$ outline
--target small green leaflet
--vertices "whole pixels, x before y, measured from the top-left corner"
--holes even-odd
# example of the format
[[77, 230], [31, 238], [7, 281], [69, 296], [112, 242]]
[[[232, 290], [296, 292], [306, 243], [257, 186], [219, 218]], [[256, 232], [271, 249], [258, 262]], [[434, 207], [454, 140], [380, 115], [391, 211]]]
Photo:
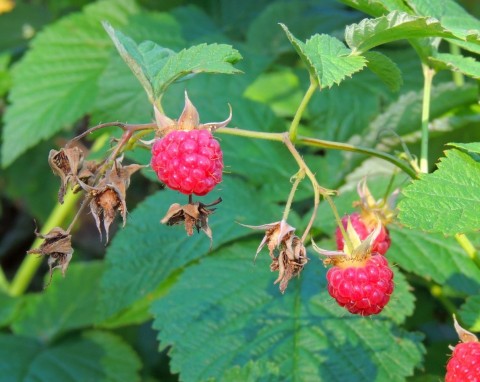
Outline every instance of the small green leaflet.
[[472, 142], [470, 143], [450, 143], [447, 145], [454, 147], [473, 153], [480, 154], [480, 142]]
[[[480, 21], [467, 12], [455, 0], [406, 0], [406, 3], [419, 15], [434, 17], [440, 21], [443, 27], [450, 31], [463, 40], [453, 39], [449, 39], [449, 42], [456, 44], [469, 51], [480, 53], [480, 46], [478, 42], [480, 35]], [[474, 41], [472, 42], [465, 42], [467, 41]]]
[[154, 103], [154, 78], [159, 69], [163, 67], [168, 57], [175, 54], [172, 50], [162, 47], [155, 43], [150, 41], [146, 41], [138, 45], [130, 38], [122, 33], [116, 30], [107, 22], [102, 22], [103, 26], [114, 43], [120, 55], [144, 88], [151, 103]]
[[367, 67], [374, 73], [388, 86], [391, 91], [397, 92], [400, 88], [403, 83], [402, 75], [400, 70], [396, 64], [387, 56], [381, 53], [377, 52], [370, 51], [365, 53], [364, 56], [367, 60]]
[[242, 58], [238, 51], [234, 49], [229, 45], [221, 44], [200, 44], [176, 53], [153, 42], [147, 40], [138, 45], [130, 38], [112, 28], [108, 23], [104, 23], [105, 28], [113, 41], [119, 53], [143, 86], [151, 102], [157, 102], [170, 85], [185, 76], [204, 72], [212, 73], [235, 74], [242, 72], [232, 66]]
[[439, 232], [449, 235], [460, 233], [474, 232], [480, 230], [480, 195], [478, 191], [480, 187], [480, 164], [469, 155], [458, 150], [447, 150], [445, 158], [442, 158], [438, 164], [438, 169], [433, 173], [424, 175], [403, 190], [405, 198], [400, 202], [398, 207], [400, 211], [399, 218], [402, 223], [408, 227], [423, 230], [429, 232]]
[[431, 65], [438, 70], [450, 70], [461, 73], [472, 78], [476, 79], [480, 79], [480, 63], [472, 57], [467, 57], [459, 55], [450, 54], [446, 53], [438, 53], [429, 58]]
[[345, 34], [345, 39], [349, 47], [357, 54], [365, 52], [377, 46], [390, 42], [403, 39], [408, 39], [428, 37], [459, 38], [457, 39], [467, 40], [478, 41], [478, 35], [469, 36], [457, 35], [453, 32], [446, 29], [437, 19], [430, 17], [418, 16], [414, 16], [404, 12], [393, 11], [387, 15], [372, 19], [364, 19], [358, 24], [353, 24], [346, 27]]
[[347, 77], [351, 77], [355, 73], [363, 69], [366, 64], [366, 59], [358, 55], [352, 55], [350, 50], [339, 40], [326, 34], [316, 34], [304, 43], [293, 36], [285, 25], [280, 24], [287, 36], [293, 46], [306, 66], [312, 78], [316, 80], [320, 87], [325, 87], [329, 88], [336, 84], [338, 84]]

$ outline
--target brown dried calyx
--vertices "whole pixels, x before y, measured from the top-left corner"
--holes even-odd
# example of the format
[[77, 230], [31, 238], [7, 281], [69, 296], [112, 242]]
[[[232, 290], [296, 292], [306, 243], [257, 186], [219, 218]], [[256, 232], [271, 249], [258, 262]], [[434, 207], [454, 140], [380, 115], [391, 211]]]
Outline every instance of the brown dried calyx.
[[169, 208], [164, 218], [162, 218], [161, 223], [170, 226], [180, 224], [184, 224], [188, 236], [192, 235], [195, 228], [198, 232], [203, 231], [209, 238], [212, 246], [212, 231], [208, 224], [208, 217], [216, 210], [213, 208], [207, 208], [217, 205], [223, 200], [219, 198], [210, 204], [206, 204], [199, 202], [191, 202], [183, 206], [177, 203], [172, 204]]
[[45, 235], [40, 234], [36, 228], [35, 235], [45, 240], [44, 241], [39, 248], [27, 251], [28, 254], [38, 254], [42, 256], [49, 256], [48, 261], [50, 276], [50, 280], [46, 286], [50, 284], [53, 272], [53, 270], [59, 268], [64, 276], [73, 254], [73, 249], [71, 243], [71, 235], [59, 227], [55, 227]]
[[[260, 244], [255, 255], [255, 259], [266, 244], [272, 261], [270, 267], [271, 271], [278, 271], [279, 274], [274, 284], [280, 283], [279, 288], [282, 294], [284, 293], [290, 280], [294, 277], [300, 274], [308, 260], [305, 247], [300, 238], [294, 234], [295, 228], [289, 225], [285, 220], [258, 226], [243, 225], [246, 227], [259, 230], [265, 230], [265, 235]], [[278, 255], [274, 255], [277, 251]]]
[[130, 183], [130, 176], [144, 166], [136, 164], [129, 165], [124, 167], [121, 163], [123, 157], [115, 161], [113, 165], [100, 180], [96, 186], [91, 186], [78, 179], [79, 186], [89, 193], [90, 201], [90, 209], [96, 223], [97, 228], [102, 238], [102, 225], [106, 235], [107, 244], [109, 240], [109, 229], [118, 211], [122, 217], [124, 227], [126, 222], [127, 208], [125, 199], [126, 197], [126, 191]]
[[82, 165], [84, 157], [84, 153], [77, 147], [70, 148], [63, 148], [59, 151], [55, 150], [50, 150], [48, 158], [48, 162], [55, 175], [58, 175], [61, 179], [61, 183], [58, 194], [58, 200], [60, 204], [63, 204], [65, 194], [69, 185], [73, 188], [77, 183], [77, 174]]

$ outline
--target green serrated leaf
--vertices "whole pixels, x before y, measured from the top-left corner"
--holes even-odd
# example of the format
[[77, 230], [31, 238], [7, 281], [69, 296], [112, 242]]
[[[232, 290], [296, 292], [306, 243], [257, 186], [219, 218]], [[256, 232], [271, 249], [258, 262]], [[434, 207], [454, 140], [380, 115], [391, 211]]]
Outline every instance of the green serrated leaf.
[[467, 326], [468, 324], [468, 329], [475, 332], [480, 332], [480, 295], [476, 294], [478, 295], [471, 296], [467, 298], [465, 303], [461, 307], [459, 312], [460, 318], [464, 321]]
[[431, 17], [415, 16], [404, 12], [394, 11], [387, 15], [372, 19], [364, 19], [358, 24], [353, 24], [346, 27], [345, 34], [345, 40], [348, 46], [356, 53], [363, 53], [377, 46], [390, 42], [403, 39], [408, 39], [430, 37], [469, 39], [480, 42], [479, 36], [473, 35], [462, 35], [458, 36], [453, 32], [446, 29], [437, 19]]
[[[99, 91], [92, 118], [93, 123], [100, 123], [106, 121], [118, 120], [131, 123], [147, 123], [152, 121], [153, 115], [153, 108], [142, 86], [122, 60], [118, 52], [112, 52], [108, 65], [99, 80]], [[149, 63], [145, 68], [147, 77], [150, 82], [161, 66], [162, 62], [154, 56], [157, 52], [161, 56], [165, 48], [176, 50], [181, 49], [185, 44], [181, 36], [180, 24], [169, 15], [150, 12], [149, 14], [142, 13], [132, 16], [129, 20], [129, 25], [124, 29], [125, 33], [139, 41], [148, 40], [135, 48], [142, 59]]]
[[320, 86], [329, 88], [335, 84], [338, 84], [347, 77], [351, 77], [355, 73], [361, 70], [366, 64], [366, 60], [363, 56], [355, 55], [351, 55], [351, 51], [339, 40], [328, 35], [315, 35], [304, 43], [294, 37], [285, 25], [280, 24], [289, 39], [309, 71], [311, 76], [316, 79]]
[[434, 173], [422, 176], [420, 180], [415, 181], [403, 190], [404, 199], [399, 203], [399, 220], [408, 227], [423, 230], [429, 232], [439, 232], [449, 235], [472, 232], [480, 230], [480, 196], [478, 192], [480, 185], [480, 164], [467, 154], [457, 150], [447, 150], [445, 158], [442, 158], [438, 164], [438, 169]]
[[445, 53], [439, 53], [434, 56], [429, 58], [430, 63], [438, 70], [450, 70], [456, 72], [458, 72], [475, 79], [480, 79], [480, 62], [471, 57], [467, 57], [463, 56]]
[[157, 72], [154, 81], [154, 92], [156, 99], [160, 99], [170, 84], [190, 74], [207, 73], [238, 74], [243, 72], [233, 67], [235, 63], [242, 59], [240, 53], [229, 45], [221, 44], [201, 44], [181, 51], [167, 59], [161, 70]]
[[[478, 40], [480, 25], [480, 21], [470, 14], [455, 1], [451, 0], [443, 0], [440, 2], [436, 0], [407, 0], [406, 3], [419, 15], [434, 17], [441, 21], [442, 26], [451, 31], [457, 36], [467, 40], [471, 39]], [[449, 39], [449, 42], [456, 44], [467, 50], [480, 53], [480, 46], [478, 42], [474, 43], [465, 42], [457, 39]]]
[[276, 276], [269, 271], [269, 258], [267, 253], [261, 253], [255, 265], [250, 261], [258, 242], [244, 242], [220, 250], [210, 257], [188, 268], [166, 297], [156, 302], [152, 308], [155, 317], [154, 328], [159, 329], [159, 337], [162, 348], [172, 346], [170, 351], [172, 371], [179, 372], [182, 380], [200, 380], [210, 378], [220, 380], [235, 364], [243, 368], [250, 359], [262, 362], [272, 362], [278, 365], [280, 372], [279, 380], [332, 381], [402, 381], [421, 360], [423, 349], [418, 335], [402, 331], [387, 319], [367, 319], [350, 315], [334, 303], [326, 289], [325, 268], [314, 255], [299, 278], [291, 281], [285, 295], [281, 295], [273, 281]]
[[124, 342], [120, 337], [110, 333], [95, 331], [90, 331], [77, 336], [69, 337], [50, 346], [46, 345], [38, 340], [7, 334], [0, 334], [0, 374], [9, 381], [33, 381], [43, 382], [60, 381], [67, 382], [90, 381], [107, 381], [128, 382], [140, 380], [139, 370], [141, 366], [138, 357], [131, 347]]
[[[166, 281], [172, 274], [183, 269], [188, 263], [208, 254], [210, 243], [208, 238], [201, 233], [189, 238], [182, 226], [170, 227], [160, 224], [160, 220], [165, 214], [172, 203], [188, 203], [185, 196], [172, 191], [164, 191], [151, 196], [129, 215], [128, 225], [116, 235], [107, 252], [107, 268], [102, 281], [102, 298], [105, 315], [112, 315], [136, 301], [152, 294], [162, 282]], [[251, 196], [254, 191], [245, 183], [226, 176], [221, 185], [206, 198], [201, 200], [206, 203], [211, 202], [221, 196], [223, 201], [217, 208], [217, 212], [208, 219], [213, 232], [213, 244], [215, 248], [226, 242], [248, 235], [250, 231], [238, 225], [239, 222], [253, 224], [258, 222], [258, 206], [252, 202]], [[278, 220], [281, 215], [281, 211], [270, 202], [262, 203], [262, 215], [260, 223]]]
[[365, 53], [364, 56], [367, 60], [367, 67], [374, 73], [388, 86], [391, 91], [397, 92], [400, 88], [403, 83], [402, 75], [400, 70], [396, 64], [390, 58], [383, 54], [378, 52], [374, 52], [370, 51]]
[[115, 25], [124, 25], [129, 15], [137, 11], [137, 7], [132, 0], [120, 0], [110, 1], [104, 0], [86, 7], [82, 13], [66, 17], [44, 29], [34, 40], [29, 51], [13, 71], [13, 85], [9, 97], [11, 104], [7, 109], [4, 117], [5, 125], [3, 132], [2, 160], [3, 166], [7, 166], [28, 149], [41, 141], [50, 137], [67, 126], [72, 124], [93, 106], [98, 89], [97, 80], [107, 65], [110, 52], [110, 41], [100, 25], [100, 20], [108, 20]]
[[480, 142], [472, 142], [470, 143], [449, 143], [448, 146], [456, 147], [457, 148], [468, 151], [473, 153], [480, 154]]
[[389, 258], [403, 269], [416, 274], [421, 277], [452, 289], [459, 292], [467, 294], [476, 293], [480, 287], [480, 272], [463, 250], [453, 238], [446, 238], [440, 234], [433, 234], [426, 235], [423, 232], [390, 226], [390, 232], [392, 240], [392, 245], [388, 253]]
[[104, 268], [101, 262], [73, 263], [69, 268], [67, 277], [63, 278], [59, 273], [55, 274], [49, 287], [42, 292], [26, 296], [26, 302], [12, 326], [13, 331], [18, 334], [37, 338], [48, 341], [69, 330], [82, 328], [90, 326], [96, 321], [96, 315], [98, 307], [98, 293], [101, 276]]

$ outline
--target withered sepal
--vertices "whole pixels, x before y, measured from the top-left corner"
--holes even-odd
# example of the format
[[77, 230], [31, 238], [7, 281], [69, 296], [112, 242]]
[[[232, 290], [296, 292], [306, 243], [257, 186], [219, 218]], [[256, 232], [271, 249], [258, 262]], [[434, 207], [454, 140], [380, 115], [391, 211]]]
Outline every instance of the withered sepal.
[[50, 283], [54, 269], [60, 268], [64, 277], [74, 251], [71, 242], [71, 235], [60, 227], [55, 227], [45, 235], [42, 234], [35, 230], [35, 235], [45, 240], [44, 241], [39, 248], [27, 251], [28, 254], [37, 254], [43, 256], [49, 256], [48, 261], [50, 280], [46, 286], [48, 286]]
[[280, 272], [274, 284], [280, 283], [279, 286], [280, 291], [283, 295], [287, 287], [290, 280], [301, 273], [308, 260], [305, 247], [299, 237], [291, 234], [287, 239], [283, 241], [280, 252], [278, 257], [274, 257], [270, 266], [271, 271], [276, 271]]
[[72, 189], [76, 182], [76, 178], [80, 167], [82, 166], [84, 154], [78, 147], [72, 147], [70, 148], [63, 148], [59, 151], [55, 150], [50, 150], [48, 158], [48, 162], [55, 175], [58, 175], [61, 179], [61, 183], [58, 194], [58, 200], [60, 204], [63, 204], [65, 194], [69, 184], [71, 183]]
[[79, 180], [79, 184], [83, 189], [89, 193], [91, 199], [89, 204], [91, 212], [95, 220], [97, 228], [102, 238], [102, 225], [106, 235], [106, 241], [108, 244], [109, 238], [109, 229], [118, 211], [122, 217], [123, 225], [125, 225], [127, 212], [126, 200], [126, 191], [130, 183], [130, 176], [144, 166], [135, 164], [122, 167], [121, 159], [116, 161], [111, 169], [106, 172], [104, 177], [98, 182], [97, 186], [93, 187]]
[[184, 224], [188, 236], [192, 235], [195, 228], [198, 232], [202, 231], [209, 237], [211, 244], [213, 243], [212, 231], [208, 224], [208, 216], [214, 212], [215, 208], [207, 208], [218, 204], [223, 200], [220, 198], [209, 204], [205, 204], [200, 202], [190, 203], [183, 206], [177, 203], [172, 204], [169, 208], [165, 216], [161, 219], [161, 223], [171, 226], [171, 225]]

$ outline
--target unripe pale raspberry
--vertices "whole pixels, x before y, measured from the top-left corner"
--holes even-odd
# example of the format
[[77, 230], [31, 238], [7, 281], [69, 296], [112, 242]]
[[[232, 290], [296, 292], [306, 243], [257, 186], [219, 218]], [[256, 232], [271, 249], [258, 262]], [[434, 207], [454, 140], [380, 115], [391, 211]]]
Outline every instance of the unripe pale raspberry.
[[207, 194], [222, 180], [223, 160], [223, 155], [219, 144], [208, 130], [198, 130], [194, 129], [189, 131], [177, 130], [173, 130], [164, 137], [156, 141], [152, 148], [152, 152], [151, 167], [156, 173], [159, 179], [170, 188], [185, 194], [194, 194], [200, 196]]
[[445, 382], [480, 382], [480, 342], [466, 342], [457, 344], [454, 349], [451, 357], [447, 364], [447, 373], [445, 377]]
[[373, 255], [367, 258], [363, 264], [359, 264], [345, 260], [340, 266], [336, 265], [328, 270], [327, 274], [328, 290], [330, 295], [337, 301], [340, 306], [344, 307], [351, 313], [366, 316], [380, 313], [387, 304], [394, 289], [393, 274], [385, 257], [380, 255]]
[[[358, 235], [361, 240], [366, 239], [369, 234], [375, 229], [375, 226], [369, 227], [363, 220], [361, 214], [356, 212], [342, 217], [342, 223], [345, 229], [347, 228], [348, 220], [350, 218], [351, 223]], [[377, 253], [384, 255], [387, 251], [391, 245], [391, 241], [388, 229], [382, 224], [381, 230], [377, 237], [374, 241], [372, 247], [372, 252]], [[336, 239], [337, 249], [341, 251], [344, 249], [344, 240], [341, 231], [337, 226], [336, 233]]]

